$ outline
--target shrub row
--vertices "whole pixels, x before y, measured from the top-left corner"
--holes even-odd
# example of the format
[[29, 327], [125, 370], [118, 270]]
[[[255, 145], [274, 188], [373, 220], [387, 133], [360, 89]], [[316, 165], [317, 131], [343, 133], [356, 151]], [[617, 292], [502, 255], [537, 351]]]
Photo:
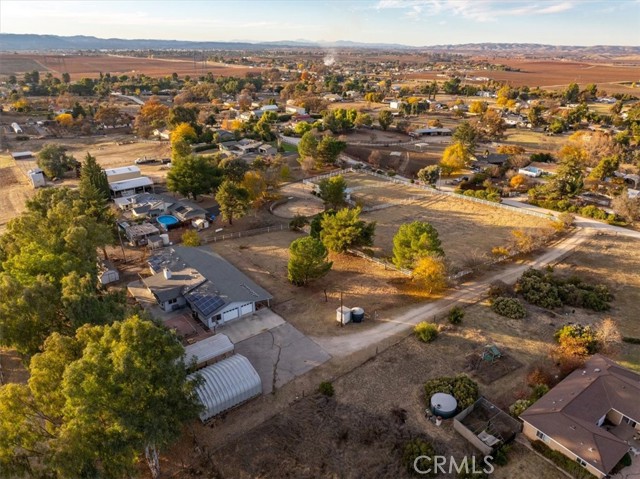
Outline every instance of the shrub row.
[[530, 200], [529, 203], [535, 206], [562, 212], [568, 212], [595, 219], [605, 221], [611, 224], [620, 222], [620, 219], [614, 214], [609, 214], [604, 210], [593, 205], [589, 205], [581, 207], [572, 203], [568, 200], [553, 200], [548, 199], [544, 200]]
[[460, 190], [455, 190], [455, 192], [464, 196], [473, 197], [484, 200], [493, 202], [500, 203], [501, 201], [499, 193], [494, 190], [473, 190], [469, 189], [464, 191]]
[[576, 462], [570, 459], [561, 453], [553, 450], [540, 441], [534, 441], [532, 445], [534, 449], [545, 457], [553, 461], [558, 466], [577, 479], [592, 479], [596, 477]]

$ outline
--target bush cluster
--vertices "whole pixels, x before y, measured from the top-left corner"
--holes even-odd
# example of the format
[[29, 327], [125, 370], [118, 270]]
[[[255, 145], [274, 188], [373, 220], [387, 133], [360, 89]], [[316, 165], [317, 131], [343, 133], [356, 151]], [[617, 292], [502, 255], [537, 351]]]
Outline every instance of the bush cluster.
[[454, 377], [445, 377], [435, 378], [429, 381], [424, 384], [425, 396], [428, 402], [432, 395], [439, 392], [453, 395], [457, 401], [459, 410], [465, 409], [474, 403], [478, 397], [478, 385], [466, 375], [459, 375]]
[[521, 276], [516, 285], [516, 292], [522, 295], [527, 302], [539, 306], [550, 309], [564, 305], [585, 308], [600, 312], [608, 310], [613, 297], [606, 286], [602, 284], [589, 284], [576, 277], [565, 279], [556, 278], [552, 273], [533, 269], [529, 269]]
[[437, 337], [439, 332], [438, 327], [435, 323], [429, 323], [424, 321], [417, 324], [414, 329], [414, 333], [419, 340], [426, 343], [435, 340]]
[[500, 315], [513, 319], [521, 319], [525, 318], [527, 313], [524, 307], [517, 298], [502, 297], [498, 297], [493, 300], [491, 307], [493, 311]]
[[621, 220], [614, 214], [610, 214], [594, 205], [580, 206], [574, 204], [568, 200], [553, 200], [549, 199], [541, 200], [535, 200], [531, 199], [529, 203], [536, 206], [557, 211], [573, 213], [583, 216], [612, 223], [617, 223]]
[[455, 306], [449, 311], [448, 316], [448, 322], [454, 325], [458, 325], [461, 324], [465, 314], [464, 310], [459, 306]]
[[576, 345], [576, 346], [584, 348], [587, 354], [594, 354], [599, 351], [600, 345], [598, 339], [597, 332], [590, 326], [586, 326], [575, 323], [571, 323], [563, 326], [556, 331], [554, 335], [555, 340], [562, 346]]
[[[435, 475], [433, 472], [425, 474], [419, 474], [414, 466], [417, 465], [420, 470], [425, 471], [430, 469], [433, 470], [432, 457], [437, 453], [431, 443], [425, 440], [418, 438], [414, 438], [406, 443], [403, 452], [403, 463], [407, 471], [415, 475], [419, 475], [422, 477], [432, 477]], [[420, 457], [422, 458], [416, 462], [416, 458]]]
[[332, 397], [334, 394], [334, 389], [332, 383], [328, 381], [324, 381], [319, 384], [318, 388], [318, 392], [328, 397]]

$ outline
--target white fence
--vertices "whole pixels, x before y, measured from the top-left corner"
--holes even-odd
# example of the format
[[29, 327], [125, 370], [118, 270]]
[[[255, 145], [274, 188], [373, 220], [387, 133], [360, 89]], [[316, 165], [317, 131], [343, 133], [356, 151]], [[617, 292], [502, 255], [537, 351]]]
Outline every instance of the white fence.
[[244, 231], [229, 233], [206, 237], [208, 236], [201, 236], [202, 243], [207, 243], [233, 239], [258, 235], [273, 232], [282, 231], [289, 228], [283, 224], [262, 228]]
[[347, 168], [345, 169], [332, 171], [332, 172], [303, 180], [303, 184], [314, 184], [323, 179], [339, 175], [343, 175], [349, 173], [360, 173], [375, 177], [385, 181], [409, 186], [413, 188], [420, 189], [432, 195], [442, 195], [486, 205], [495, 207], [514, 212], [546, 219], [553, 219], [551, 214], [534, 211], [524, 208], [520, 208], [495, 202], [493, 202], [448, 191], [439, 190], [427, 185], [416, 183], [411, 183], [411, 180], [398, 176], [390, 177], [368, 170], [357, 170], [353, 168]]

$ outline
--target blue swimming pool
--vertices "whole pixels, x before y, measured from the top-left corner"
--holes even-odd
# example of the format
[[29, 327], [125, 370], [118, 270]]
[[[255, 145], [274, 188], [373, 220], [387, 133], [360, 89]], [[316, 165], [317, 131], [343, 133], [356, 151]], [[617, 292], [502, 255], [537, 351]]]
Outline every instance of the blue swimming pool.
[[157, 221], [166, 229], [168, 229], [174, 227], [179, 224], [179, 220], [174, 216], [170, 215], [162, 215], [157, 217]]

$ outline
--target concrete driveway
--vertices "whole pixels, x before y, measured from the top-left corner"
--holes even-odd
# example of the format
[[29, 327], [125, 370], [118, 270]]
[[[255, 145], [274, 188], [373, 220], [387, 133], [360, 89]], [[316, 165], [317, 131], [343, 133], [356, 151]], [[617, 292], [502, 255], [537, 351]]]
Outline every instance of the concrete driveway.
[[235, 352], [246, 356], [257, 371], [262, 381], [263, 393], [269, 393], [330, 359], [330, 355], [317, 344], [289, 323], [284, 322], [278, 326], [258, 334], [235, 344]]
[[235, 352], [247, 357], [258, 373], [262, 381], [263, 393], [269, 393], [330, 359], [330, 355], [317, 344], [298, 330], [292, 325], [268, 308], [263, 308], [253, 314], [228, 323], [217, 328], [216, 332], [227, 335], [234, 344]]

